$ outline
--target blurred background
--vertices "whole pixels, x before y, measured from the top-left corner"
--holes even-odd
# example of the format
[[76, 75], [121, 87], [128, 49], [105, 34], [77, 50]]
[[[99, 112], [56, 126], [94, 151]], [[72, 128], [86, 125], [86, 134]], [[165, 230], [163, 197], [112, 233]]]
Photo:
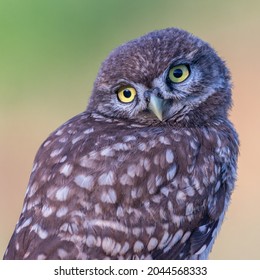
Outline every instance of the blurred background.
[[260, 259], [260, 208], [259, 165], [260, 151], [259, 147], [260, 131], [260, 80], [259, 76], [260, 48], [260, 0], [220, 0], [216, 1], [206, 0], [187, 1], [167, 0], [105, 0], [101, 1], [91, 0], [0, 0], [0, 259], [4, 252], [19, 216], [34, 157], [39, 146], [52, 131], [68, 119], [85, 109], [99, 66], [112, 49], [125, 42], [153, 30], [175, 26], [189, 31], [209, 42], [226, 61], [232, 73], [234, 86], [233, 95], [234, 103], [231, 118], [240, 135], [241, 145], [237, 186], [223, 226], [210, 256], [211, 259]]

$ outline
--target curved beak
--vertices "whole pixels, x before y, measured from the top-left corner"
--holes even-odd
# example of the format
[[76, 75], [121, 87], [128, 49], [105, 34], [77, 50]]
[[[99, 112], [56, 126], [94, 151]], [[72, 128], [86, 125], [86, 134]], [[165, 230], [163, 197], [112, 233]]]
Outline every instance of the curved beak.
[[163, 120], [163, 115], [162, 117], [163, 109], [163, 102], [164, 100], [160, 98], [153, 94], [152, 95], [151, 93], [149, 102], [148, 107], [148, 109], [153, 112], [156, 117], [161, 121]]

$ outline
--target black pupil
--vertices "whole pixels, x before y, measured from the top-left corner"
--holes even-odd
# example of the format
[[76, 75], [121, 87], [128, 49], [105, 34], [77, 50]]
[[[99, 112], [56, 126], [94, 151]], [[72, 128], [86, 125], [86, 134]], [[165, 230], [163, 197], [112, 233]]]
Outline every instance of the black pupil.
[[173, 75], [175, 78], [179, 78], [183, 75], [183, 71], [179, 68], [178, 68], [173, 71]]
[[131, 96], [131, 91], [127, 89], [126, 88], [123, 92], [125, 98], [130, 98]]

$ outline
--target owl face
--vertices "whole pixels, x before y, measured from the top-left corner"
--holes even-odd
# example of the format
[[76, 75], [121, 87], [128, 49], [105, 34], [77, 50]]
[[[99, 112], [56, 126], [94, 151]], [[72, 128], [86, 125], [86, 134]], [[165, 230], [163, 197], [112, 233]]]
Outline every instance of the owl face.
[[114, 50], [103, 63], [96, 80], [88, 109], [93, 112], [115, 118], [124, 119], [146, 124], [167, 123], [177, 126], [191, 125], [194, 121], [198, 125], [204, 125], [216, 121], [216, 117], [225, 116], [230, 105], [230, 80], [228, 71], [223, 62], [209, 45], [201, 40], [185, 31], [173, 28], [155, 31], [121, 46]]

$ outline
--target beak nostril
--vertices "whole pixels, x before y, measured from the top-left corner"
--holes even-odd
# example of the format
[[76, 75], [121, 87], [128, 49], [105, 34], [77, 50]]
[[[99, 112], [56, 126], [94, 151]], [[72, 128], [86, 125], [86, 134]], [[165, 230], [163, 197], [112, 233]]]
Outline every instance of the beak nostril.
[[161, 97], [160, 89], [157, 87], [155, 88], [154, 88], [150, 91], [153, 91], [150, 93], [156, 96]]
[[150, 101], [150, 97], [151, 93], [150, 90], [148, 90], [144, 92], [144, 97], [147, 103], [151, 102]]

